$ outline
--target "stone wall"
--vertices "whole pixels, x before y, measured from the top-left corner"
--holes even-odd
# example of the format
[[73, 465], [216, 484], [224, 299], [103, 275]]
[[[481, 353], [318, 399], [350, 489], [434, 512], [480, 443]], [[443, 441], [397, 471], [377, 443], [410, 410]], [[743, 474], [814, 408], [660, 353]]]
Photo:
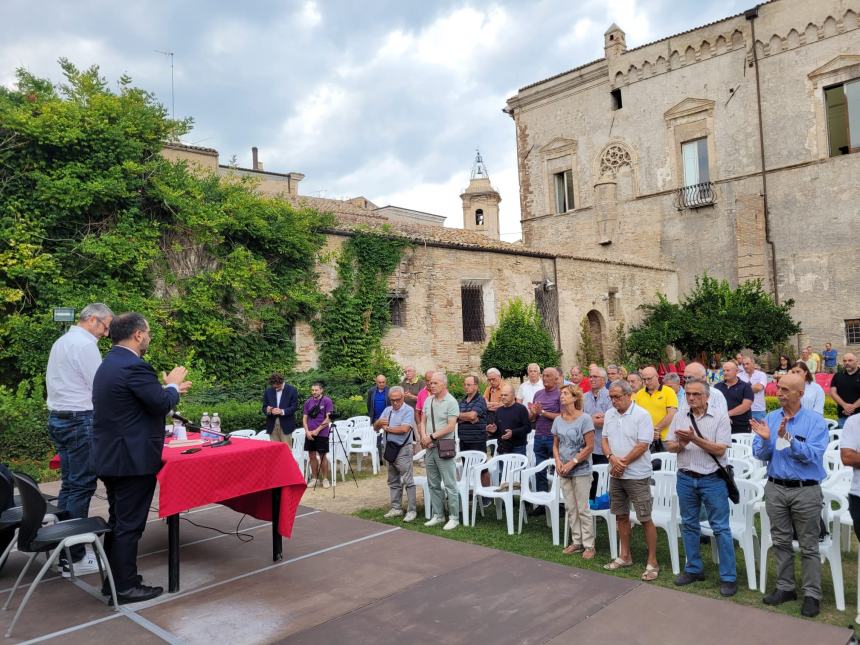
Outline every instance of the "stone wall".
[[[677, 267], [679, 293], [684, 294], [703, 271], [736, 284], [756, 277], [772, 288], [772, 252], [766, 243], [752, 30], [742, 15], [628, 51], [610, 47], [607, 58], [524, 88], [507, 103], [514, 119], [519, 159], [523, 232], [526, 246], [562, 253]], [[755, 26], [760, 77], [770, 233], [774, 244], [778, 297], [796, 299], [794, 314], [804, 327], [803, 341], [818, 347], [830, 340], [839, 351], [845, 351], [843, 318], [860, 318], [860, 310], [848, 296], [860, 287], [860, 270], [848, 261], [860, 208], [860, 154], [829, 158], [822, 88], [860, 76], [860, 0], [782, 0], [760, 6]], [[696, 209], [677, 209], [676, 190], [684, 184], [680, 143], [707, 136], [710, 181], [714, 182], [715, 204]], [[573, 171], [576, 190], [573, 211], [555, 214], [549, 177], [562, 146]], [[610, 99], [611, 90], [621, 90], [622, 107], [613, 111]]]

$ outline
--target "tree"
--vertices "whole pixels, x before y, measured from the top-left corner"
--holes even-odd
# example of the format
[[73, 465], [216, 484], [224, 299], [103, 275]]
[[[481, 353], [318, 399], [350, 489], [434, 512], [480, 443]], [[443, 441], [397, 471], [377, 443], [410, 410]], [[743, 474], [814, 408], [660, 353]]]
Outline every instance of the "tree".
[[147, 358], [159, 369], [185, 362], [220, 382], [261, 381], [271, 369], [287, 370], [293, 365], [292, 328], [296, 321], [314, 316], [321, 300], [315, 273], [315, 260], [325, 240], [321, 230], [331, 218], [256, 194], [252, 182], [230, 181], [161, 157], [163, 144], [189, 131], [192, 121], [172, 121], [154, 97], [123, 76], [115, 93], [95, 66], [82, 71], [63, 59], [59, 63], [66, 81], [56, 86], [19, 69], [16, 88], [0, 90], [0, 383], [15, 384], [24, 379], [41, 380], [51, 345], [61, 331], [51, 320], [51, 307], [63, 305], [79, 309], [88, 302], [103, 301], [117, 312], [135, 309], [147, 315], [155, 338]]
[[556, 350], [553, 340], [543, 326], [539, 312], [534, 305], [526, 305], [519, 297], [510, 301], [502, 307], [499, 322], [481, 356], [481, 368], [483, 372], [492, 367], [498, 368], [504, 378], [524, 376], [530, 363], [536, 363], [542, 366], [558, 366], [561, 354]]
[[726, 280], [719, 281], [705, 274], [697, 279], [693, 290], [678, 304], [671, 303], [659, 293], [657, 303], [641, 306], [647, 314], [641, 323], [629, 331], [628, 348], [642, 361], [657, 362], [665, 358], [666, 346], [673, 345], [687, 357], [696, 357], [703, 354], [731, 355], [746, 347], [757, 353], [768, 351], [801, 331], [800, 325], [791, 318], [790, 311], [795, 303], [791, 299], [778, 306], [769, 294], [763, 291], [761, 280], [746, 282], [733, 290]]
[[577, 352], [577, 361], [584, 372], [587, 373], [588, 366], [593, 363], [602, 363], [603, 359], [598, 354], [597, 347], [591, 332], [591, 326], [587, 316], [582, 319], [580, 326], [580, 343]]

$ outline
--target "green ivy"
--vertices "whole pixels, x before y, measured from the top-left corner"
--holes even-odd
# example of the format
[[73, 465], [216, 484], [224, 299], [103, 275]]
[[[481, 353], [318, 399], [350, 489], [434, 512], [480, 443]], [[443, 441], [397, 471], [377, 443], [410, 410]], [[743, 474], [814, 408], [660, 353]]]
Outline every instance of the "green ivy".
[[378, 232], [360, 229], [344, 243], [337, 261], [338, 285], [323, 301], [318, 318], [313, 321], [312, 326], [319, 352], [320, 368], [325, 371], [357, 376], [359, 380], [370, 382], [376, 373], [385, 373], [391, 380], [399, 378], [397, 365], [390, 359], [382, 347], [381, 340], [390, 327], [388, 280], [399, 264], [404, 250], [410, 244], [406, 239], [397, 237], [383, 229]]

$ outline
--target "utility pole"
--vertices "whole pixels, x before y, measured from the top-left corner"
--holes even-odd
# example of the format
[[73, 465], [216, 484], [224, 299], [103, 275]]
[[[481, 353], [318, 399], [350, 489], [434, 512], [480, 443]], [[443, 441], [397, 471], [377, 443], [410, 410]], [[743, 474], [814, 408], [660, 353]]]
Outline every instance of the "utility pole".
[[171, 78], [171, 119], [175, 121], [175, 103], [174, 80], [174, 52], [168, 51], [154, 50], [158, 53], [164, 55], [169, 56], [170, 60]]

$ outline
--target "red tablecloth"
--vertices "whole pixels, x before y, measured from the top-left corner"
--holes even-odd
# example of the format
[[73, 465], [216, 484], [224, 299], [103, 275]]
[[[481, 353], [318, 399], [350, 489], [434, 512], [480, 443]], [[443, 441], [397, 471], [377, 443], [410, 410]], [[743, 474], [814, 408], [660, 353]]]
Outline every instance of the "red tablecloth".
[[214, 503], [221, 503], [241, 513], [246, 513], [260, 520], [272, 520], [272, 489], [281, 488], [280, 514], [278, 532], [285, 537], [290, 537], [297, 508], [307, 485], [286, 443], [234, 438], [230, 445], [214, 448], [207, 447], [194, 454], [182, 454], [182, 449], [165, 447], [163, 451], [163, 466], [157, 476], [159, 483], [159, 517], [166, 517], [196, 507]]

